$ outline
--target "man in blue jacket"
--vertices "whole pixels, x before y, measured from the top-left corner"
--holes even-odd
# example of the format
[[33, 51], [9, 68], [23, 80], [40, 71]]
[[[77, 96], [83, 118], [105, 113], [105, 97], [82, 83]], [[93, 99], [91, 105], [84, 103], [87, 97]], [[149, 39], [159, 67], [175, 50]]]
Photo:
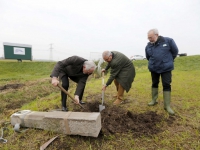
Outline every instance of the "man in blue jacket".
[[148, 61], [148, 68], [151, 73], [152, 83], [152, 101], [147, 105], [152, 106], [156, 104], [157, 104], [159, 79], [161, 75], [163, 89], [164, 107], [164, 108], [169, 114], [173, 115], [174, 111], [170, 108], [171, 94], [171, 84], [172, 72], [171, 72], [174, 68], [174, 60], [176, 57], [178, 53], [178, 49], [173, 39], [166, 37], [159, 36], [158, 30], [156, 29], [151, 29], [148, 33], [148, 39], [149, 41], [145, 49], [146, 57]]

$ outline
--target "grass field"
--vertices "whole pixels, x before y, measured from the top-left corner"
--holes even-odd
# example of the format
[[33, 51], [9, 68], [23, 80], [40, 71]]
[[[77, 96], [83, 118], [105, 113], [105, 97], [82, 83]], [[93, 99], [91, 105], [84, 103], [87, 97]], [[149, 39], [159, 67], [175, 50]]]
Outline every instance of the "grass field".
[[[34, 150], [39, 149], [40, 146], [55, 136], [59, 135], [59, 138], [53, 142], [48, 146], [47, 150], [76, 150], [80, 149], [91, 150], [129, 150], [173, 150], [200, 150], [200, 80], [200, 55], [195, 56], [179, 57], [175, 59], [175, 69], [172, 73], [172, 97], [171, 106], [176, 113], [174, 117], [169, 116], [163, 108], [162, 86], [160, 82], [159, 89], [158, 105], [151, 107], [147, 106], [147, 104], [151, 99], [151, 81], [150, 74], [147, 68], [147, 60], [135, 61], [133, 62], [136, 69], [136, 78], [132, 85], [130, 92], [125, 94], [125, 99], [127, 103], [121, 104], [118, 108], [130, 111], [134, 114], [141, 114], [150, 111], [152, 111], [163, 117], [162, 121], [155, 126], [162, 131], [150, 136], [141, 136], [135, 137], [133, 133], [116, 133], [97, 137], [99, 138], [63, 135], [47, 131], [30, 128], [24, 132], [18, 133], [13, 131], [13, 127], [10, 123], [10, 116], [18, 110], [29, 109], [33, 111], [48, 111], [52, 109], [60, 108], [60, 90], [57, 88], [51, 85], [49, 76], [56, 62], [30, 62], [0, 61], [0, 128], [7, 128], [4, 132], [3, 138], [7, 139], [8, 143], [0, 143], [0, 149], [5, 150]], [[96, 78], [92, 75], [86, 86], [83, 102], [102, 101], [97, 98], [101, 93], [101, 78]], [[105, 103], [108, 105], [112, 105], [113, 100], [110, 95], [115, 95], [115, 87], [113, 84], [107, 88], [105, 95]], [[69, 92], [72, 96], [75, 89], [75, 85], [71, 83]], [[74, 108], [72, 103], [68, 101], [69, 108], [72, 112]], [[109, 74], [104, 77], [107, 79]]]

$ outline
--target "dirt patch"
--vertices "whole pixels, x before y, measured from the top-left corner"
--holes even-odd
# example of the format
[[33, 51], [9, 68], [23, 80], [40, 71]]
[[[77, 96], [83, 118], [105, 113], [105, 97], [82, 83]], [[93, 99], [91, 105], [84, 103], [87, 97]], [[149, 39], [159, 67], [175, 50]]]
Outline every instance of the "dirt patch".
[[9, 89], [16, 89], [20, 88], [24, 86], [24, 84], [5, 84], [7, 85], [0, 86], [0, 91], [6, 90]]
[[[106, 135], [118, 133], [132, 133], [134, 137], [149, 136], [151, 136], [158, 133], [163, 131], [164, 130], [160, 128], [163, 126], [158, 126], [158, 124], [161, 124], [163, 120], [164, 121], [172, 123], [175, 120], [172, 118], [168, 118], [167, 121], [161, 113], [161, 115], [156, 113], [157, 112], [149, 111], [142, 113], [134, 113], [123, 109], [122, 107], [118, 106], [109, 106], [105, 104], [105, 108], [102, 112], [101, 110], [102, 125], [102, 129], [100, 134]], [[99, 108], [100, 102], [96, 101], [97, 102], [90, 102], [84, 105], [85, 109], [79, 108], [74, 109], [73, 111], [86, 112], [99, 112]]]
[[0, 86], [0, 92], [7, 91], [8, 89], [8, 92], [11, 88], [11, 90], [14, 89], [20, 89], [22, 87], [26, 86], [27, 87], [35, 85], [38, 85], [38, 83], [41, 84], [45, 82], [49, 82], [50, 85], [50, 81], [51, 82], [49, 78], [42, 78], [44, 79], [39, 79], [35, 81], [27, 81], [26, 84], [18, 83], [15, 82], [15, 83], [3, 85], [4, 86]]
[[2, 107], [0, 107], [0, 113], [10, 110], [18, 109], [23, 106], [21, 105], [27, 104], [33, 100], [37, 98], [40, 98], [45, 97], [52, 93], [53, 92], [58, 92], [60, 88], [56, 88], [51, 85], [50, 82], [49, 77], [48, 79], [44, 78], [46, 79], [39, 79], [36, 81], [29, 81], [22, 83], [14, 83], [6, 84], [2, 86], [0, 86], [0, 97], [4, 102], [3, 104], [2, 102]]

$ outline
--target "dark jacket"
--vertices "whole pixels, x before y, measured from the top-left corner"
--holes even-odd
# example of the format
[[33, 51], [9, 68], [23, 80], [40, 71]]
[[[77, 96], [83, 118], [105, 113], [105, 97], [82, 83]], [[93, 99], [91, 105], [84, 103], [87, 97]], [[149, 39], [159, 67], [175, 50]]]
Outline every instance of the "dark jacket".
[[105, 70], [109, 70], [107, 69], [111, 68], [110, 76], [106, 84], [106, 85], [110, 85], [115, 78], [126, 91], [127, 93], [130, 89], [133, 81], [134, 81], [135, 73], [135, 69], [133, 65], [132, 61], [128, 60], [130, 59], [125, 56], [125, 55], [121, 53], [116, 51], [112, 51], [112, 55], [113, 57], [111, 61], [112, 62], [109, 62], [105, 69]]
[[83, 65], [85, 61], [88, 61], [85, 59], [77, 56], [73, 56], [58, 62], [55, 66], [50, 76], [51, 77], [59, 77], [60, 79], [65, 75], [66, 75], [73, 80], [74, 78], [78, 79], [77, 82], [78, 84], [75, 93], [75, 95], [81, 95], [85, 87], [86, 83], [86, 81], [89, 75], [87, 74], [83, 74]]
[[146, 57], [149, 62], [148, 63], [148, 67], [149, 71], [157, 73], [161, 73], [173, 70], [174, 68], [174, 64], [173, 62], [176, 57], [178, 53], [178, 49], [173, 39], [166, 37], [159, 36], [157, 41], [154, 43], [153, 44], [149, 42], [146, 47], [145, 49]]

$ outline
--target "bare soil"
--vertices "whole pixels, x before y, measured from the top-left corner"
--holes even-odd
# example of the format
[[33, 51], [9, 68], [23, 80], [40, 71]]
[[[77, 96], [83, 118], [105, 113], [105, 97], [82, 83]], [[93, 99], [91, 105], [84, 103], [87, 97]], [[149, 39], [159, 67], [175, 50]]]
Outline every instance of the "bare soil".
[[[168, 124], [172, 124], [175, 119], [176, 118], [172, 116], [167, 119], [164, 118], [164, 115], [160, 114], [156, 114], [158, 113], [152, 111], [148, 111], [143, 113], [134, 113], [123, 109], [122, 107], [118, 106], [110, 106], [106, 104], [105, 105], [105, 109], [100, 112], [101, 113], [102, 125], [102, 129], [100, 135], [106, 135], [118, 133], [132, 133], [134, 137], [149, 136], [151, 136], [158, 133], [163, 131], [162, 125], [158, 125], [163, 123], [161, 122], [165, 122]], [[84, 105], [85, 109], [81, 108], [76, 108], [72, 111], [85, 112], [99, 112], [99, 106], [101, 103], [97, 101], [93, 101], [95, 102], [89, 102]]]
[[24, 86], [24, 84], [5, 84], [7, 85], [0, 86], [0, 91], [6, 90], [9, 89], [16, 89], [20, 88]]

